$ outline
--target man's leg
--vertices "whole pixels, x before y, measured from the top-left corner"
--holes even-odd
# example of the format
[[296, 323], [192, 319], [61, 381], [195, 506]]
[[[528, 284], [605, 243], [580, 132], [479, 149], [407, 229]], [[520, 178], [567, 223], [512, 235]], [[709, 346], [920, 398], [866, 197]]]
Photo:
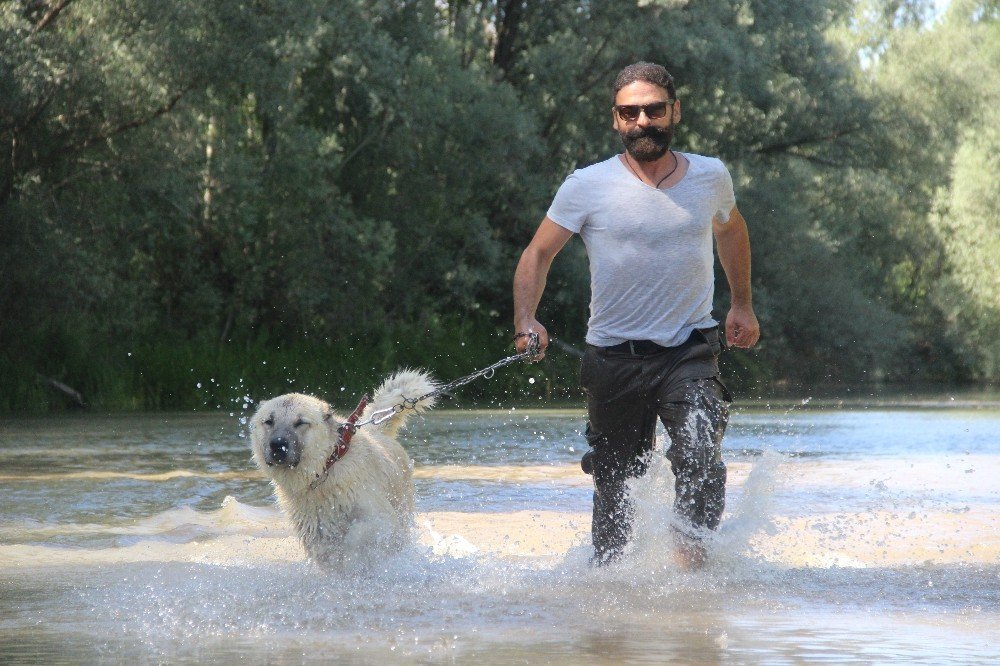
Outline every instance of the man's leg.
[[641, 366], [636, 361], [610, 358], [598, 354], [591, 349], [585, 356], [581, 382], [587, 394], [588, 411], [587, 438], [590, 449], [582, 462], [584, 471], [594, 476], [592, 536], [596, 562], [602, 564], [612, 561], [620, 555], [628, 540], [633, 509], [627, 497], [626, 480], [642, 475], [647, 468], [641, 457], [653, 447], [655, 432], [656, 414], [638, 388]]
[[686, 380], [681, 400], [662, 404], [658, 411], [671, 443], [667, 455], [676, 478], [674, 511], [692, 526], [714, 529], [718, 526], [725, 504], [726, 467], [722, 460], [722, 440], [728, 421], [728, 407], [725, 391], [720, 382], [713, 378]]
[[629, 479], [641, 476], [646, 470], [644, 454], [652, 448], [655, 434], [655, 412], [649, 408], [641, 411], [630, 410], [632, 417], [626, 427], [607, 432], [595, 430], [593, 419], [588, 425], [588, 438], [593, 448], [591, 461], [594, 481], [592, 536], [596, 562], [603, 564], [618, 558], [628, 541], [634, 509], [628, 497], [626, 484]]

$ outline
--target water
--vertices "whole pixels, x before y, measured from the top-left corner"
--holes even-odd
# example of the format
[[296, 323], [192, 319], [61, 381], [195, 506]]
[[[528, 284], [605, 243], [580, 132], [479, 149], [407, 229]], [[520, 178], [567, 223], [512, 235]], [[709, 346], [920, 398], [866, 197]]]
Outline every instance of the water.
[[943, 408], [737, 411], [724, 444], [730, 472], [727, 512], [705, 569], [690, 573], [676, 567], [669, 545], [671, 474], [659, 458], [633, 490], [638, 510], [635, 544], [621, 565], [597, 570], [587, 567], [591, 480], [580, 472], [583, 414], [575, 411], [437, 412], [415, 421], [402, 439], [415, 462], [417, 526], [413, 548], [338, 572], [322, 572], [309, 565], [253, 464], [236, 415], [127, 415], [0, 421], [0, 663], [163, 661], [175, 662], [439, 662], [538, 663], [601, 662], [798, 663], [806, 661], [997, 663], [1000, 646], [1000, 408]]

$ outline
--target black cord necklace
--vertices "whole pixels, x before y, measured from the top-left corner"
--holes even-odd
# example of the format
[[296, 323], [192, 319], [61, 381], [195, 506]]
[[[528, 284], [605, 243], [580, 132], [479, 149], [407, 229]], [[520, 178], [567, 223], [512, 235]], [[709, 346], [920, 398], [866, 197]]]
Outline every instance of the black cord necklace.
[[[660, 185], [676, 171], [679, 165], [679, 161], [673, 151], [670, 151], [674, 160], [674, 164], [670, 171], [657, 182], [654, 189], [659, 189]], [[645, 182], [632, 165], [629, 157], [629, 153], [626, 151], [625, 155], [627, 164], [639, 180]]]

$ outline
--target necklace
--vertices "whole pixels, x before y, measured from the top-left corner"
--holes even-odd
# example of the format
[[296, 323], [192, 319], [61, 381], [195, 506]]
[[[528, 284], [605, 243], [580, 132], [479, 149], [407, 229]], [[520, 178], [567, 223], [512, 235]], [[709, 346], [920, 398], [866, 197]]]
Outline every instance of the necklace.
[[[660, 185], [675, 172], [679, 165], [679, 161], [671, 149], [670, 153], [674, 160], [674, 164], [670, 171], [659, 180], [655, 185], [655, 189], [659, 189]], [[639, 180], [645, 182], [632, 165], [627, 150], [625, 153], [626, 163]]]

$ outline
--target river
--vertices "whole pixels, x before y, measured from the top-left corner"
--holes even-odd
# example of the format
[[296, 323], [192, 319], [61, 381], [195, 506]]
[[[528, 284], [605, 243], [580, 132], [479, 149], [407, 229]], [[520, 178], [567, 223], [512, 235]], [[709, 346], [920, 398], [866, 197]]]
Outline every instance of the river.
[[401, 439], [414, 461], [417, 509], [413, 548], [353, 570], [324, 572], [309, 564], [251, 459], [240, 414], [95, 415], [0, 420], [0, 663], [107, 662], [240, 663], [371, 662], [597, 663], [640, 662], [756, 663], [857, 662], [996, 663], [1000, 655], [1000, 409], [996, 404], [956, 406], [946, 403], [893, 409], [859, 404], [832, 410], [803, 405], [736, 409], [724, 444], [729, 473], [727, 510], [703, 570], [678, 569], [669, 548], [672, 475], [660, 457], [633, 490], [638, 510], [634, 543], [622, 563], [598, 570], [588, 566], [591, 482], [579, 469], [584, 415], [576, 410], [437, 411], [413, 421]]

